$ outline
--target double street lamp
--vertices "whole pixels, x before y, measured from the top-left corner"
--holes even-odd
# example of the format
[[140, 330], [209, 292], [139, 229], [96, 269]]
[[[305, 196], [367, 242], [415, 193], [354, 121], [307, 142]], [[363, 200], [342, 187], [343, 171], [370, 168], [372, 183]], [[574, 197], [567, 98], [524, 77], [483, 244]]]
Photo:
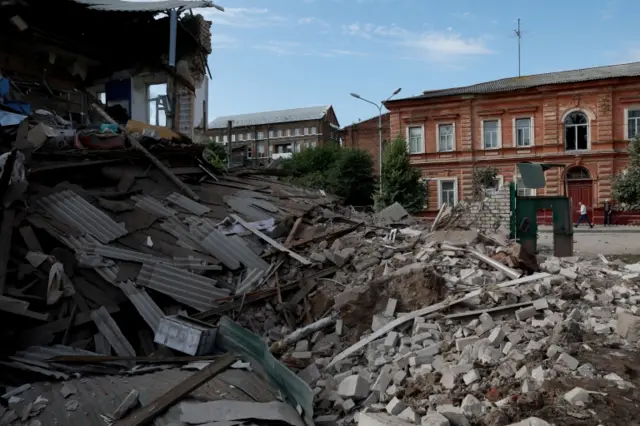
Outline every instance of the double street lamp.
[[382, 114], [382, 109], [385, 102], [389, 100], [400, 92], [402, 88], [398, 88], [384, 101], [379, 104], [369, 100], [362, 97], [356, 93], [350, 93], [351, 96], [373, 105], [377, 108], [379, 113], [378, 120], [379, 147], [379, 178], [380, 192], [382, 192], [382, 163], [383, 141]]

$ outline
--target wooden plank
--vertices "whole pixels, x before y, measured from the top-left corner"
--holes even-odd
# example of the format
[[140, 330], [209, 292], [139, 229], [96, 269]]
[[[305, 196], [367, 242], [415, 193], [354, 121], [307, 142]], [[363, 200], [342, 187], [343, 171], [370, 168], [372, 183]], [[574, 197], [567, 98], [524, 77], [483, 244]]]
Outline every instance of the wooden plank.
[[298, 229], [302, 222], [303, 218], [304, 217], [300, 216], [296, 220], [284, 244], [285, 247], [289, 248], [294, 238], [297, 233]]
[[10, 253], [12, 238], [13, 227], [16, 213], [14, 209], [5, 209], [2, 214], [2, 222], [0, 225], [0, 235], [2, 236], [0, 239], [0, 294], [4, 294], [4, 288], [6, 279], [7, 269]]
[[209, 365], [202, 370], [194, 374], [164, 394], [147, 405], [138, 409], [124, 419], [116, 422], [112, 426], [142, 426], [150, 423], [158, 416], [199, 387], [223, 371], [235, 361], [236, 357], [230, 354], [227, 354]]
[[102, 108], [96, 104], [92, 104], [92, 108], [107, 121], [118, 126], [121, 131], [129, 141], [133, 147], [140, 151], [170, 180], [187, 195], [195, 201], [200, 201], [199, 196], [187, 185], [183, 182], [175, 175], [157, 158], [151, 153], [136, 139], [130, 136], [129, 131], [123, 126], [114, 121]]
[[290, 250], [281, 244], [266, 235], [260, 231], [251, 227], [249, 224], [237, 215], [231, 213], [230, 217], [236, 221], [248, 230], [275, 248], [282, 252], [287, 253], [291, 257], [304, 265], [310, 265], [314, 262]]
[[[337, 363], [357, 352], [373, 341], [382, 337], [397, 327], [409, 321], [450, 307], [480, 295], [484, 289], [477, 289], [466, 294], [466, 295], [448, 302], [441, 302], [407, 314], [389, 323], [375, 332], [351, 346], [333, 358], [326, 368], [327, 370]], [[498, 284], [497, 288], [504, 288], [513, 286], [538, 280], [550, 276], [546, 273], [539, 273]]]

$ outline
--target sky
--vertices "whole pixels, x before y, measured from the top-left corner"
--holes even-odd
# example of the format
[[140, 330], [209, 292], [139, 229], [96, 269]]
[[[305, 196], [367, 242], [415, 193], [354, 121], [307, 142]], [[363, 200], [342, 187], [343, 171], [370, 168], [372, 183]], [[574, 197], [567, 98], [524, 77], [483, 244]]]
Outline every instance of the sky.
[[637, 3], [633, 0], [532, 1], [504, 0], [213, 0], [227, 10], [197, 9], [211, 22], [213, 53], [208, 57], [212, 75], [209, 92], [209, 119], [225, 115], [332, 104], [342, 127], [378, 115], [375, 107], [349, 95], [355, 93], [377, 103], [387, 98], [398, 88], [403, 89], [396, 98], [419, 95], [422, 91], [460, 86], [518, 75], [516, 20], [521, 19], [522, 75], [621, 63], [640, 61], [640, 35], [637, 31]]

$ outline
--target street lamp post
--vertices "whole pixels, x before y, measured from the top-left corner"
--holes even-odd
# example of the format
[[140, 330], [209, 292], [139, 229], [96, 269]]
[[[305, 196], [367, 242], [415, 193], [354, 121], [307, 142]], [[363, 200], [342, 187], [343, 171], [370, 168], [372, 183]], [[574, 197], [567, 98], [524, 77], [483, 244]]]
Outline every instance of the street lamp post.
[[378, 123], [379, 145], [379, 182], [380, 192], [382, 192], [382, 165], [383, 139], [382, 116], [382, 110], [384, 103], [389, 100], [400, 92], [402, 88], [398, 88], [384, 101], [379, 104], [369, 100], [362, 97], [356, 93], [350, 93], [351, 96], [373, 105], [378, 109]]

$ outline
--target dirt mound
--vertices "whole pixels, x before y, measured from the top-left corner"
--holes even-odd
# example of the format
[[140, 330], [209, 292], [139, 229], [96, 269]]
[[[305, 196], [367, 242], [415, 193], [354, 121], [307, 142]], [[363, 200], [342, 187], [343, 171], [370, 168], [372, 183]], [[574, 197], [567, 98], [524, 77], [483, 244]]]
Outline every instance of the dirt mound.
[[401, 277], [397, 277], [386, 283], [381, 280], [374, 281], [368, 287], [356, 290], [351, 290], [351, 300], [340, 307], [340, 314], [346, 326], [364, 326], [363, 332], [370, 327], [373, 315], [383, 313], [389, 298], [394, 298], [398, 300], [397, 311], [403, 311], [407, 312], [419, 309], [442, 301], [447, 293], [446, 280], [430, 268], [422, 271], [416, 271]]
[[398, 299], [399, 303], [399, 308], [405, 311], [411, 311], [423, 308], [441, 301], [445, 298], [447, 293], [446, 280], [438, 274], [433, 269], [426, 269], [422, 271], [417, 271], [405, 276], [395, 278], [389, 285], [389, 293], [391, 297]]

